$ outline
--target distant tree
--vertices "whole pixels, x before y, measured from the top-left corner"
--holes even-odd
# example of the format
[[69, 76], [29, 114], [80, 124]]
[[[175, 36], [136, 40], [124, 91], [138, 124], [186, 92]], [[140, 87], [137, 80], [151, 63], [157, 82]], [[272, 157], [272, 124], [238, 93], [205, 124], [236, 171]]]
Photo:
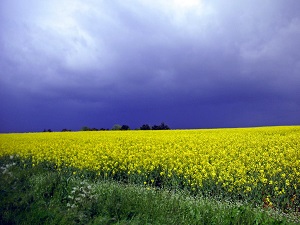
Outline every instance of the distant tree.
[[162, 130], [169, 130], [170, 129], [168, 125], [167, 125], [163, 122], [159, 125], [161, 131]]
[[152, 128], [152, 130], [159, 130], [161, 128], [159, 126], [155, 125], [153, 125]]
[[167, 125], [163, 122], [159, 125], [154, 125], [152, 126], [152, 130], [169, 130], [170, 129], [168, 125]]
[[98, 129], [96, 128], [92, 128], [89, 130], [94, 131], [98, 131]]
[[112, 128], [112, 130], [121, 130], [122, 126], [118, 124], [115, 124]]
[[147, 124], [143, 124], [140, 128], [140, 130], [149, 130], [152, 128]]
[[87, 126], [83, 126], [81, 129], [81, 131], [90, 131], [91, 129]]
[[43, 132], [52, 132], [52, 130], [50, 129], [44, 129]]
[[107, 131], [109, 129], [101, 128], [100, 127], [99, 131]]
[[61, 130], [63, 131], [61, 132], [70, 132], [71, 130], [65, 128]]
[[130, 130], [130, 127], [127, 125], [122, 125], [122, 126], [120, 130]]

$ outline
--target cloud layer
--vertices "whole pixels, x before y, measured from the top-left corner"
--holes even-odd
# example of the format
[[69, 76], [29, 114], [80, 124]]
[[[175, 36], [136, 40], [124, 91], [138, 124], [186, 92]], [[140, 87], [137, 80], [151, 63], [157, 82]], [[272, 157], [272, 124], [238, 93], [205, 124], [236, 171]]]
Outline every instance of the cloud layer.
[[201, 0], [188, 0], [158, 1], [140, 0], [133, 3], [129, 1], [105, 1], [87, 0], [42, 1], [30, 0], [25, 2], [3, 0], [0, 4], [0, 102], [2, 106], [0, 110], [1, 131], [32, 131], [46, 128], [59, 129], [65, 128], [78, 129], [84, 125], [110, 128], [115, 123], [125, 123], [134, 128], [146, 123], [158, 123], [164, 121], [174, 128], [300, 124], [300, 44], [300, 3], [292, 0], [258, 1], [235, 1], [226, 2]]

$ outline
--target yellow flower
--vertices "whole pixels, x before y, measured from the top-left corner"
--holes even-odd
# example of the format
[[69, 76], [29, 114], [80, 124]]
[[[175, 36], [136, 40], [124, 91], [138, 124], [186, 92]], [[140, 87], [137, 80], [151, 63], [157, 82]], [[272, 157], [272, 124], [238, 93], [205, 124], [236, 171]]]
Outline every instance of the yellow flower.
[[22, 134], [0, 134], [0, 156], [14, 156], [18, 154], [21, 160], [32, 159], [32, 167], [44, 161], [50, 161], [56, 165], [57, 170], [64, 170], [64, 166], [74, 168], [94, 171], [97, 175], [103, 174], [106, 178], [123, 174], [138, 176], [154, 184], [157, 175], [168, 178], [169, 181], [181, 183], [197, 190], [207, 183], [220, 186], [226, 192], [237, 192], [242, 191], [248, 194], [257, 189], [260, 193], [267, 189], [271, 189], [275, 196], [288, 197], [288, 193], [293, 193], [299, 188], [300, 176], [300, 157], [299, 153], [300, 139], [300, 126], [292, 126], [288, 127], [275, 127], [201, 130], [179, 130], [152, 132], [147, 131], [107, 132], [30, 133]]

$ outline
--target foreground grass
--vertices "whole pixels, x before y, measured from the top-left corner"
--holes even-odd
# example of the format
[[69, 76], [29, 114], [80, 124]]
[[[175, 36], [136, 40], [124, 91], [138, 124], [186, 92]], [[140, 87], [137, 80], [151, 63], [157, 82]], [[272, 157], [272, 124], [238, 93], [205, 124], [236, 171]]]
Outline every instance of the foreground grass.
[[42, 163], [34, 167], [30, 166], [24, 167], [24, 163], [15, 157], [1, 157], [0, 162], [0, 224], [295, 224], [299, 223], [296, 216], [289, 215], [287, 216], [271, 210], [263, 210], [251, 207], [246, 204], [221, 201], [200, 197], [191, 197], [187, 192], [166, 190], [123, 184], [113, 181], [94, 180], [66, 171], [58, 171], [50, 164]]

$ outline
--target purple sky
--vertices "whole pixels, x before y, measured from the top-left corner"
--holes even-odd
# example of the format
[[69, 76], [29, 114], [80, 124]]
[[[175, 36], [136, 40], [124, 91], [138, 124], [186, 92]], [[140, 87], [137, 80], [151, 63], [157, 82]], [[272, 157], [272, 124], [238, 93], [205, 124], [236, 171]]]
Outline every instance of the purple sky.
[[164, 122], [173, 128], [233, 127], [271, 125], [300, 125], [300, 0], [232, 0], [228, 1], [210, 0], [137, 0], [133, 1], [125, 0], [106, 1], [92, 0], [0, 0], [0, 132], [41, 131], [45, 129], [60, 130], [64, 128], [78, 130], [83, 126], [111, 128], [115, 124], [127, 124], [133, 129], [146, 123], [152, 125]]

